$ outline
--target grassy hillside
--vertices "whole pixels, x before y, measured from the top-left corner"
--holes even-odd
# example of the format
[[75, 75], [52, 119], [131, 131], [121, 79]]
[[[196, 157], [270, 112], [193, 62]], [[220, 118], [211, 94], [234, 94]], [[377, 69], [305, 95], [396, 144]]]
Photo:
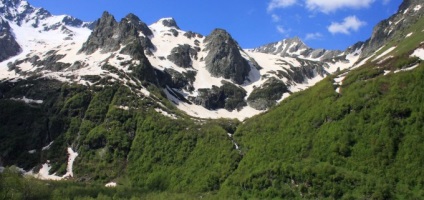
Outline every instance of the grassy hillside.
[[[258, 198], [282, 197], [329, 198], [374, 198], [378, 199], [395, 198], [422, 198], [424, 194], [424, 171], [421, 167], [424, 163], [423, 145], [424, 119], [424, 63], [416, 70], [361, 80], [342, 86], [342, 94], [335, 93], [332, 78], [328, 78], [308, 90], [294, 95], [277, 108], [261, 116], [254, 117], [240, 126], [235, 135], [245, 155], [238, 168], [225, 183], [223, 194], [239, 195]], [[366, 66], [350, 74], [346, 79], [372, 69]]]

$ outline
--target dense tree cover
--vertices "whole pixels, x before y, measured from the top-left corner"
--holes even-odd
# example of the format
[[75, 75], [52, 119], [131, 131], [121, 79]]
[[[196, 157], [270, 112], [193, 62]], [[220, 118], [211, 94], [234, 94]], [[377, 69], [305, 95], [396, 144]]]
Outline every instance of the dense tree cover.
[[[3, 154], [1, 160], [7, 166], [16, 164], [28, 171], [35, 166], [35, 172], [41, 167], [37, 163], [49, 161], [53, 164], [51, 171], [60, 175], [66, 172], [67, 147], [71, 147], [79, 153], [74, 165], [75, 177], [70, 180], [71, 183], [56, 183], [54, 190], [66, 190], [60, 194], [71, 198], [71, 193], [85, 188], [79, 182], [96, 184], [92, 188], [82, 192], [82, 196], [95, 197], [100, 194], [105, 195], [104, 184], [110, 181], [117, 181], [133, 192], [138, 190], [154, 192], [151, 197], [155, 198], [155, 193], [167, 196], [165, 192], [178, 193], [183, 192], [194, 195], [200, 193], [217, 191], [226, 179], [236, 168], [241, 156], [226, 133], [234, 132], [239, 122], [235, 120], [192, 120], [171, 108], [164, 107], [155, 102], [162, 100], [136, 95], [128, 88], [117, 84], [104, 87], [89, 87], [64, 84], [50, 80], [33, 82], [24, 80], [10, 87], [2, 86], [3, 97], [0, 101], [3, 115], [0, 136], [10, 143], [1, 143]], [[35, 99], [46, 99], [43, 104], [26, 103], [10, 99], [23, 95]], [[56, 95], [48, 95], [50, 90], [46, 88], [36, 97], [28, 93], [41, 87], [55, 84]], [[14, 176], [13, 183], [43, 185], [42, 182], [31, 179], [25, 179]], [[165, 116], [155, 111], [155, 107], [178, 116], [178, 120]], [[50, 187], [28, 187], [33, 189], [30, 194], [53, 189]], [[19, 88], [29, 84], [31, 86], [22, 92], [14, 92], [12, 88]], [[25, 195], [26, 190], [16, 190], [16, 195]], [[49, 150], [41, 149], [52, 141], [54, 141]], [[9, 179], [1, 179], [2, 183], [9, 184]], [[37, 152], [32, 154], [27, 151], [33, 149]], [[150, 90], [160, 96], [160, 91]]]
[[237, 169], [224, 184], [222, 194], [240, 196], [248, 198], [351, 198], [355, 199], [424, 198], [424, 171], [422, 167], [424, 160], [423, 148], [424, 116], [424, 63], [414, 71], [375, 77], [374, 68], [366, 66], [350, 73], [346, 78], [340, 94], [336, 93], [331, 76], [310, 89], [293, 95], [280, 106], [265, 114], [252, 118], [239, 127], [235, 135], [242, 149], [244, 156]]

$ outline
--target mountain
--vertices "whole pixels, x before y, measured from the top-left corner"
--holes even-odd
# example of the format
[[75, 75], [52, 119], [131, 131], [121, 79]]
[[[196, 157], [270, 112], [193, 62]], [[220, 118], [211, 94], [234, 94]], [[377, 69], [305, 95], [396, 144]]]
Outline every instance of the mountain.
[[[191, 116], [204, 118], [235, 117], [239, 119], [245, 119], [266, 110], [294, 92], [305, 89], [333, 72], [352, 66], [358, 57], [360, 49], [355, 49], [351, 52], [316, 50], [310, 48], [297, 38], [282, 41], [280, 46], [269, 45], [253, 50], [245, 50], [240, 47], [235, 39], [225, 30], [215, 29], [206, 37], [190, 31], [181, 30], [173, 18], [164, 18], [149, 26], [133, 14], [129, 14], [118, 22], [112, 15], [106, 12], [96, 22], [84, 22], [66, 15], [54, 16], [42, 8], [34, 8], [25, 1], [3, 1], [2, 6], [5, 23], [11, 24], [14, 31], [9, 38], [3, 40], [16, 43], [9, 45], [2, 63], [2, 79], [12, 79], [39, 76], [56, 79], [61, 81], [93, 85], [99, 85], [99, 79], [108, 79], [134, 85], [153, 85], [160, 88], [177, 107]], [[146, 95], [148, 87], [135, 88]], [[275, 92], [281, 88], [285, 88], [283, 92]]]
[[404, 29], [416, 23], [424, 14], [424, 9], [422, 9], [422, 2], [419, 0], [409, 0], [407, 1], [403, 1], [398, 10], [398, 12], [387, 19], [382, 21], [375, 26], [371, 37], [365, 42], [363, 52], [361, 56], [363, 58], [369, 56], [390, 40], [401, 39], [403, 38], [397, 38], [396, 30]]
[[290, 39], [285, 39], [282, 41], [276, 43], [272, 43], [261, 47], [256, 48], [252, 51], [270, 54], [279, 55], [282, 57], [287, 56], [293, 56], [300, 57], [305, 59], [318, 60], [322, 61], [325, 60], [330, 60], [338, 56], [343, 56], [345, 52], [339, 51], [320, 49], [313, 49], [309, 47], [301, 41], [299, 37], [295, 37]]
[[[288, 39], [253, 49], [242, 49], [230, 33], [222, 29], [216, 29], [206, 36], [181, 29], [173, 18], [163, 18], [149, 26], [132, 13], [118, 21], [107, 11], [95, 22], [83, 22], [69, 16], [55, 16], [40, 8], [34, 8], [25, 1], [0, 0], [2, 35], [0, 44], [6, 43], [8, 48], [0, 51], [5, 56], [0, 65], [0, 169], [0, 194], [7, 199], [15, 198], [50, 199], [78, 198], [121, 199], [140, 198], [195, 199], [200, 198], [223, 199], [271, 199], [275, 198], [298, 199], [419, 199], [423, 198], [422, 139], [424, 117], [423, 64], [424, 20], [420, 1], [406, 0], [401, 4], [398, 12], [388, 19], [378, 24], [369, 40], [352, 45], [344, 51], [330, 51], [310, 48], [297, 38]], [[22, 178], [21, 173], [38, 179]], [[45, 182], [37, 179], [68, 181]], [[394, 23], [401, 19], [405, 22]]]

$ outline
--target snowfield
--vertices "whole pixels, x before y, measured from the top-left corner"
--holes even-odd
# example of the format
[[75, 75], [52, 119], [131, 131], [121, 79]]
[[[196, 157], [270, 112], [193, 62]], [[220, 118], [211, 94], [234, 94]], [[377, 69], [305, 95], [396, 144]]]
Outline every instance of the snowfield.
[[411, 56], [415, 56], [421, 59], [422, 60], [424, 60], [424, 48], [419, 48], [417, 49], [413, 52]]
[[[67, 149], [68, 153], [68, 158], [67, 169], [67, 173], [62, 176], [57, 176], [56, 173], [50, 174], [50, 172], [51, 166], [49, 161], [46, 162], [48, 163], [43, 164], [41, 169], [40, 169], [38, 173], [33, 175], [36, 178], [43, 180], [62, 180], [68, 178], [72, 178], [73, 176], [73, 164], [75, 160], [75, 159], [78, 155], [78, 153], [74, 152], [70, 147]], [[33, 174], [31, 173], [30, 173], [28, 174]]]
[[[37, 16], [32, 12], [20, 26], [12, 21], [8, 21], [15, 34], [16, 39], [22, 48], [22, 52], [18, 55], [0, 63], [0, 80], [16, 81], [20, 79], [24, 79], [31, 75], [22, 75], [14, 71], [30, 72], [34, 73], [42, 69], [41, 76], [46, 78], [86, 85], [96, 84], [83, 79], [88, 75], [96, 75], [102, 78], [107, 77], [111, 78], [111, 82], [121, 82], [142, 98], [152, 95], [146, 88], [134, 89], [129, 85], [140, 85], [133, 80], [108, 71], [101, 68], [106, 63], [125, 73], [131, 73], [127, 65], [122, 66], [122, 62], [137, 64], [130, 56], [119, 53], [124, 47], [114, 52], [102, 53], [101, 49], [89, 55], [78, 52], [91, 34], [91, 30], [82, 26], [74, 27], [63, 24], [63, 20], [69, 16], [63, 15], [46, 17], [39, 21], [40, 26], [35, 28], [31, 25], [37, 22]], [[209, 88], [216, 86], [220, 87], [224, 78], [211, 76], [206, 68], [204, 59], [207, 55], [205, 37], [197, 34], [191, 37], [185, 36], [187, 32], [175, 27], [165, 26], [163, 22], [173, 20], [172, 18], [164, 18], [148, 26], [154, 35], [148, 36], [155, 48], [151, 50], [152, 54], [145, 55], [156, 70], [163, 70], [170, 68], [181, 73], [192, 71], [197, 72], [193, 83], [194, 91], [178, 91], [185, 97], [197, 97], [198, 89]], [[241, 86], [247, 93], [246, 99], [254, 89], [260, 87], [271, 77], [279, 79], [286, 83], [292, 92], [302, 91], [326, 77], [315, 73], [314, 77], [299, 84], [294, 83], [284, 78], [278, 77], [276, 73], [279, 69], [288, 73], [291, 67], [301, 67], [301, 63], [294, 56], [304, 59], [317, 62], [322, 58], [309, 59], [298, 56], [307, 49], [301, 48], [291, 56], [285, 56], [261, 53], [246, 49], [240, 49], [241, 55], [250, 63], [251, 69], [247, 80]], [[240, 110], [229, 111], [224, 109], [210, 110], [198, 105], [181, 102], [168, 92], [164, 90], [169, 100], [174, 103], [177, 108], [196, 118], [235, 118], [243, 120], [263, 112], [247, 106]], [[179, 67], [167, 58], [174, 48], [186, 44], [198, 49], [197, 58], [192, 58], [192, 67], [188, 68]], [[50, 56], [52, 52], [63, 57], [57, 61], [72, 66], [58, 71], [45, 70], [43, 66], [35, 66], [30, 62], [31, 58], [38, 57], [42, 60]], [[361, 49], [357, 49], [354, 53], [346, 55], [346, 61], [335, 61], [326, 63], [326, 71], [330, 73], [349, 68], [358, 60]], [[24, 97], [14, 100], [34, 104], [42, 104], [44, 100], [35, 100]], [[155, 109], [159, 113], [172, 119], [177, 117], [168, 113], [163, 109]], [[8, 64], [20, 61], [15, 70], [9, 70]], [[25, 4], [13, 11], [17, 14], [23, 12]], [[291, 94], [285, 93], [276, 103], [281, 102]], [[119, 109], [128, 110], [127, 106], [120, 106]], [[257, 69], [254, 62], [258, 63], [261, 69]], [[75, 63], [80, 63], [80, 67], [73, 67]], [[284, 45], [280, 41], [277, 45]], [[47, 170], [47, 165], [42, 169]]]

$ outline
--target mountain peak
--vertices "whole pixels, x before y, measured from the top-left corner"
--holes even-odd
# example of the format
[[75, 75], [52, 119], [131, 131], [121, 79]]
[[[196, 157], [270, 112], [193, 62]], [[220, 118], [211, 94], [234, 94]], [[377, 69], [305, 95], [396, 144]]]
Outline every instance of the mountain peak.
[[298, 36], [294, 36], [296, 37], [285, 39], [284, 41], [288, 43], [297, 43], [305, 45], [305, 44]]
[[204, 41], [206, 44], [206, 50], [209, 51], [207, 56], [205, 57], [206, 69], [215, 77], [222, 77], [226, 79], [230, 79], [234, 82], [238, 84], [243, 84], [250, 71], [250, 66], [248, 62], [243, 58], [239, 50], [240, 48], [238, 44], [225, 29], [214, 29], [210, 35], [206, 37]]
[[28, 2], [24, 0], [0, 0], [0, 7], [5, 6], [16, 6], [20, 4], [21, 2], [24, 3], [28, 4]]
[[105, 10], [102, 14], [101, 18], [99, 19], [102, 20], [107, 20], [110, 19], [108, 20], [114, 19], [112, 20], [116, 21], [113, 15], [106, 11]]
[[125, 19], [129, 20], [130, 21], [141, 21], [139, 17], [132, 13], [129, 13], [126, 17], [125, 15]]
[[135, 28], [135, 30], [140, 31], [146, 36], [148, 36], [153, 35], [152, 31], [149, 28], [145, 23], [141, 21], [139, 17], [132, 13], [130, 13], [123, 19], [121, 21], [121, 25], [126, 26], [122, 24], [123, 23], [132, 24]]
[[167, 18], [163, 18], [161, 19], [156, 23], [161, 24], [166, 27], [178, 29], [180, 29], [177, 24], [174, 18], [171, 17]]

